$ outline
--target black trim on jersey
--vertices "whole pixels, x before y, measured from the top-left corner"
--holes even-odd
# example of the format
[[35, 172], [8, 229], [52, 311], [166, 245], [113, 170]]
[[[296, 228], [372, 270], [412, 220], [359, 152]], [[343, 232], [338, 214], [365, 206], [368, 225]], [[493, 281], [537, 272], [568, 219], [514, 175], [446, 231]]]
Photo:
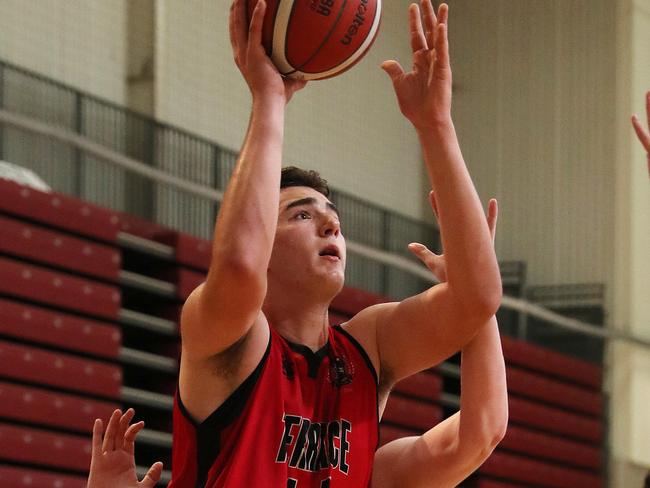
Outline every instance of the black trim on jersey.
[[341, 325], [334, 325], [333, 329], [340, 332], [357, 348], [373, 375], [378, 390], [379, 384], [378, 375], [376, 370], [374, 366], [367, 353], [363, 347], [350, 333], [341, 327]]
[[236, 420], [242, 412], [260, 376], [271, 349], [272, 334], [269, 330], [269, 341], [265, 353], [253, 372], [239, 385], [235, 391], [200, 424], [195, 421], [184, 406], [180, 397], [179, 388], [177, 392], [177, 401], [179, 409], [183, 415], [196, 428], [197, 458], [197, 475], [196, 488], [203, 488], [207, 480], [207, 476], [210, 468], [218, 456], [221, 448], [220, 441], [222, 430]]
[[347, 331], [340, 326], [342, 325], [335, 325], [332, 329], [341, 333], [356, 347], [366, 363], [366, 364], [372, 373], [375, 380], [376, 388], [376, 416], [377, 420], [376, 424], [377, 436], [377, 443], [375, 447], [375, 450], [379, 449], [380, 445], [380, 423], [379, 400], [379, 385], [378, 374], [367, 353], [361, 344]]
[[305, 359], [308, 365], [308, 376], [311, 378], [316, 378], [318, 373], [319, 368], [323, 360], [327, 356], [329, 349], [329, 340], [325, 345], [315, 352], [305, 345], [294, 343], [284, 338], [283, 339], [289, 346], [292, 350], [302, 355]]

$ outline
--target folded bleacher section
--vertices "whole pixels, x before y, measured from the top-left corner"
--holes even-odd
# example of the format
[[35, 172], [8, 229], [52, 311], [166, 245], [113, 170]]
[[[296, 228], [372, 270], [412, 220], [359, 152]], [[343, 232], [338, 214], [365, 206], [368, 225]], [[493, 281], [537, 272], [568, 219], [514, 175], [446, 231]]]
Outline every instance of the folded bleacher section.
[[[178, 317], [183, 301], [207, 273], [211, 243], [122, 213], [110, 211], [61, 194], [41, 192], [0, 179], [0, 487], [84, 487], [90, 456], [90, 434], [94, 417], [107, 418], [115, 407], [135, 407], [138, 418], [147, 422], [136, 449], [137, 464], [143, 468], [158, 460], [165, 462], [164, 482], [169, 480], [172, 395], [176, 387], [179, 351]], [[461, 486], [489, 488], [528, 487], [604, 487], [605, 398], [601, 392], [602, 372], [600, 366], [503, 335], [509, 388], [510, 424], [505, 439], [484, 465]], [[381, 430], [381, 442], [423, 432], [458, 409], [460, 368], [457, 358], [397, 384], [386, 407]], [[340, 324], [367, 306], [388, 300], [384, 297], [347, 287], [331, 306], [331, 321]], [[511, 264], [504, 273], [506, 286], [521, 291], [525, 268]], [[501, 312], [500, 317], [505, 329], [515, 330], [518, 316]]]

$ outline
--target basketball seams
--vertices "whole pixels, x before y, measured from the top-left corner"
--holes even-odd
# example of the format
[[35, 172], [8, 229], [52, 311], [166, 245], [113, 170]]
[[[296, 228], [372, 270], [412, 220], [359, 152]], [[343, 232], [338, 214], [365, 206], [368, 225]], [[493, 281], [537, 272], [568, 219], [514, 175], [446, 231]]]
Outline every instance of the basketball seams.
[[382, 4], [381, 0], [376, 0], [374, 15], [370, 29], [359, 47], [355, 50], [344, 60], [335, 66], [324, 71], [314, 72], [305, 72], [300, 70], [313, 61], [331, 39], [339, 24], [346, 8], [350, 4], [349, 0], [344, 0], [336, 15], [335, 19], [321, 43], [309, 57], [297, 67], [292, 65], [287, 55], [288, 30], [295, 12], [297, 0], [278, 0], [272, 25], [273, 37], [271, 41], [271, 58], [282, 75], [311, 80], [328, 78], [341, 73], [349, 69], [362, 59], [374, 42], [378, 33], [381, 17], [381, 10]]
[[350, 68], [359, 61], [372, 45], [375, 40], [378, 33], [381, 17], [382, 0], [377, 0], [375, 14], [371, 28], [363, 43], [344, 61], [336, 66], [326, 71], [315, 73], [309, 73], [297, 71], [291, 74], [297, 74], [301, 77], [307, 80], [322, 79], [337, 75]]

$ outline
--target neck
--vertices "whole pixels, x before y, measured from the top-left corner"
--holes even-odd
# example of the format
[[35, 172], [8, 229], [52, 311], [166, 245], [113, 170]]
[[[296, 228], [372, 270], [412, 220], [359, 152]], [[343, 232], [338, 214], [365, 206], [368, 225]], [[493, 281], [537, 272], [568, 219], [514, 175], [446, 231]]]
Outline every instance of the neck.
[[263, 311], [271, 326], [281, 335], [289, 341], [309, 347], [312, 351], [316, 351], [325, 345], [328, 339], [329, 321], [328, 313], [329, 303], [321, 301], [306, 301], [304, 295], [300, 297], [289, 296], [284, 294], [277, 296], [268, 293], [264, 304]]

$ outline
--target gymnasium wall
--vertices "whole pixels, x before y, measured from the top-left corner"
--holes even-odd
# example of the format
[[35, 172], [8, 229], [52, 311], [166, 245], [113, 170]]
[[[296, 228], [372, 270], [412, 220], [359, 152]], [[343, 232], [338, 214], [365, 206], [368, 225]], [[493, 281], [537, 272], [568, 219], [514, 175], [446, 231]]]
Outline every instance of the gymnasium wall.
[[126, 0], [105, 0], [97, 1], [75, 0], [0, 0], [0, 58], [117, 103], [125, 103], [125, 57], [127, 52], [126, 23]]
[[[422, 181], [423, 171], [417, 139], [413, 130], [400, 113], [388, 77], [378, 66], [382, 61], [397, 56], [407, 67], [410, 63], [407, 11], [408, 0], [389, 0], [384, 2], [384, 15], [377, 42], [364, 60], [351, 71], [335, 79], [311, 83], [304, 92], [298, 93], [289, 106], [286, 125], [285, 162], [318, 169], [333, 186], [378, 204], [415, 217], [421, 216], [424, 202]], [[230, 0], [203, 1], [172, 0], [156, 4], [157, 45], [156, 56], [156, 116], [215, 140], [233, 149], [240, 148], [248, 123], [250, 100], [248, 90], [234, 64], [228, 37], [228, 15]]]
[[452, 60], [455, 80], [454, 115], [466, 161], [482, 198], [498, 197], [500, 204], [497, 250], [501, 259], [525, 260], [528, 265], [528, 282], [532, 284], [553, 284], [591, 282], [608, 282], [612, 273], [615, 157], [615, 98], [615, 26], [612, 3], [603, 0], [545, 1], [508, 1], [478, 2], [470, 0], [451, 0]]

